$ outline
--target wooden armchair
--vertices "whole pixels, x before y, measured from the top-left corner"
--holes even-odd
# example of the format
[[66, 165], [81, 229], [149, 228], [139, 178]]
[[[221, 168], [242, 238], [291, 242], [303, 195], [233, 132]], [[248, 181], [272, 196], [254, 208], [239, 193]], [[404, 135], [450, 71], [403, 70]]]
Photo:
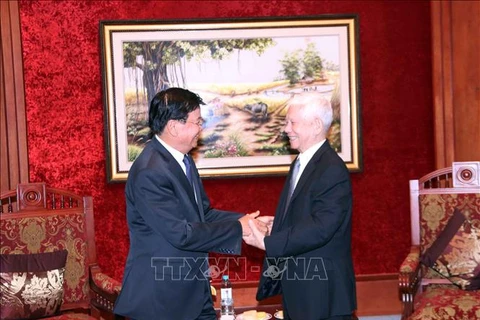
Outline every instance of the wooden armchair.
[[410, 180], [411, 238], [412, 244], [411, 251], [400, 267], [399, 280], [399, 291], [403, 306], [402, 319], [480, 319], [480, 290], [470, 290], [471, 281], [480, 281], [480, 162], [454, 162], [451, 167], [438, 170], [424, 176], [418, 180]]
[[[47, 309], [47, 316], [53, 315], [54, 319], [114, 319], [113, 306], [122, 284], [102, 273], [97, 264], [94, 234], [93, 198], [88, 196], [83, 197], [65, 190], [50, 188], [43, 183], [18, 184], [17, 189], [1, 194], [0, 217], [0, 251], [2, 259], [1, 281], [2, 299], [2, 318], [9, 316], [8, 312], [19, 313], [23, 318], [27, 318], [40, 309]], [[53, 269], [56, 273], [49, 274], [47, 282], [52, 282], [47, 291], [52, 292], [58, 289], [52, 289], [58, 281], [64, 279], [60, 286], [63, 291], [63, 302], [61, 293], [58, 305], [50, 300], [40, 300], [29, 306], [23, 300], [28, 294], [25, 288], [29, 283], [23, 277], [32, 270], [16, 270], [24, 273], [11, 273], [10, 277], [17, 281], [13, 286], [4, 275], [16, 259], [25, 257], [39, 259], [47, 258], [41, 261], [40, 266], [62, 260], [57, 253], [62, 252], [64, 268]], [[18, 278], [26, 282], [22, 290], [18, 285]], [[38, 291], [30, 296], [38, 297], [46, 291]], [[28, 269], [33, 261], [29, 260]], [[33, 287], [33, 279], [29, 284]]]

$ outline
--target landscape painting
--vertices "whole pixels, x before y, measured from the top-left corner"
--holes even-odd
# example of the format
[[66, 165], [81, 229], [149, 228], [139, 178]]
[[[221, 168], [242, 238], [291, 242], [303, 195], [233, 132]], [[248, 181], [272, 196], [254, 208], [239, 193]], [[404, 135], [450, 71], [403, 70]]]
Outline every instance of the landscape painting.
[[202, 177], [207, 177], [285, 174], [296, 152], [289, 148], [288, 138], [283, 131], [288, 103], [294, 96], [314, 91], [319, 93], [331, 102], [334, 113], [334, 120], [328, 138], [330, 143], [346, 163], [351, 172], [361, 170], [360, 134], [359, 129], [358, 54], [356, 17], [272, 20], [196, 21], [166, 22], [101, 22], [105, 100], [107, 153], [109, 160], [109, 181], [124, 181], [128, 175], [128, 170], [147, 142], [149, 102], [157, 92], [170, 87], [182, 87], [197, 93], [206, 104], [200, 107], [204, 123], [199, 145], [191, 153]]

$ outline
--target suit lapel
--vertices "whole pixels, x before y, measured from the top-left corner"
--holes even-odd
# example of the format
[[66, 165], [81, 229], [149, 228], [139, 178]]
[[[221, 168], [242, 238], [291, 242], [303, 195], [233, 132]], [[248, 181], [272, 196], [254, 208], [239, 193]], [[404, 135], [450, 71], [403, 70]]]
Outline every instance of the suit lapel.
[[305, 168], [298, 182], [293, 194], [292, 195], [290, 202], [294, 200], [299, 193], [303, 191], [302, 190], [306, 182], [311, 178], [314, 171], [323, 153], [330, 148], [330, 146], [328, 142], [328, 140], [326, 140], [313, 156]]
[[[172, 173], [177, 179], [177, 180], [184, 189], [193, 206], [198, 209], [197, 212], [199, 216], [201, 221], [204, 221], [203, 209], [200, 211], [201, 206], [196, 202], [194, 191], [181, 167], [175, 159], [161, 143], [155, 138], [153, 138], [150, 143], [153, 143], [153, 147], [159, 152], [164, 160], [166, 165], [166, 169]], [[192, 160], [192, 168], [194, 173], [193, 181], [195, 185], [196, 183], [195, 190], [199, 190], [198, 183], [198, 172], [195, 165]], [[201, 203], [201, 197], [197, 194], [197, 197]]]
[[[325, 151], [331, 148], [329, 144], [328, 140], [326, 140], [313, 156], [306, 166], [299, 179], [290, 200], [291, 204], [294, 200], [300, 193], [305, 192], [303, 189], [307, 181], [311, 178], [316, 167], [318, 162]], [[289, 212], [291, 208], [284, 208], [289, 204], [286, 203], [288, 196], [288, 191], [290, 180], [292, 175], [293, 161], [291, 165], [288, 177], [282, 192], [281, 199], [282, 202], [278, 208], [277, 213], [281, 219], [275, 218], [272, 232], [274, 231], [281, 230], [281, 227], [287, 219], [285, 219]], [[279, 220], [276, 225], [277, 220]]]
[[292, 162], [290, 166], [289, 172], [282, 191], [280, 198], [280, 202], [277, 208], [275, 220], [274, 218], [274, 224], [272, 228], [272, 232], [279, 230], [281, 225], [282, 225], [286, 214], [286, 206], [288, 205], [287, 201], [290, 183], [290, 181], [292, 178], [292, 172], [293, 166], [296, 160], [296, 157]]

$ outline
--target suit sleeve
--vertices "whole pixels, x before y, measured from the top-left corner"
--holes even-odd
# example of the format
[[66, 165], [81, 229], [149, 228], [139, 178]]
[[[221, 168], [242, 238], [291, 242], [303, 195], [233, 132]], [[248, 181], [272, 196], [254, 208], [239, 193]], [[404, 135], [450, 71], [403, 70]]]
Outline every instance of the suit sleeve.
[[[212, 222], [235, 221], [241, 218], [244, 214], [242, 213], [227, 211], [215, 209], [211, 207], [209, 199], [203, 187], [202, 183], [199, 184], [202, 201], [202, 204], [205, 216], [205, 222]], [[196, 165], [194, 165], [194, 171], [197, 177], [198, 181], [201, 181]]]
[[244, 214], [236, 212], [227, 211], [215, 209], [210, 206], [210, 202], [206, 194], [202, 185], [200, 185], [200, 191], [202, 198], [202, 203], [204, 211], [205, 217], [205, 222], [227, 222], [236, 221], [241, 218]]
[[[141, 214], [147, 225], [162, 236], [175, 247], [181, 250], [241, 254], [242, 231], [240, 222], [232, 217], [228, 219], [208, 219], [208, 223], [197, 222], [192, 218], [199, 214], [194, 208], [185, 204], [189, 201], [185, 192], [174, 183], [175, 176], [157, 172], [152, 169], [143, 169], [138, 174], [135, 181], [132, 185], [136, 208]], [[217, 212], [212, 215], [221, 217], [230, 213]]]
[[[335, 236], [342, 236], [335, 233], [344, 221], [351, 212], [351, 187], [348, 172], [340, 166], [330, 166], [313, 177], [315, 180], [308, 191], [303, 194], [297, 201], [302, 203], [302, 209], [298, 209], [298, 205], [292, 207], [293, 212], [290, 214], [297, 214], [301, 215], [301, 219], [292, 226], [272, 235], [265, 237], [266, 255], [270, 257], [286, 257], [299, 255], [323, 246], [329, 242]], [[302, 210], [302, 213], [295, 212], [295, 210]]]

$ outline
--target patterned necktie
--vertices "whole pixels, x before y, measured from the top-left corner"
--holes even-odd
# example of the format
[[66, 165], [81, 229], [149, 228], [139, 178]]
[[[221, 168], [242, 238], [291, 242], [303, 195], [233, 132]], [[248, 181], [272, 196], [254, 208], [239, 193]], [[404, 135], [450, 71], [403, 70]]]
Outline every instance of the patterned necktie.
[[193, 186], [192, 172], [191, 167], [190, 161], [187, 155], [185, 155], [183, 159], [183, 163], [185, 164], [186, 170], [186, 176], [191, 185]]

